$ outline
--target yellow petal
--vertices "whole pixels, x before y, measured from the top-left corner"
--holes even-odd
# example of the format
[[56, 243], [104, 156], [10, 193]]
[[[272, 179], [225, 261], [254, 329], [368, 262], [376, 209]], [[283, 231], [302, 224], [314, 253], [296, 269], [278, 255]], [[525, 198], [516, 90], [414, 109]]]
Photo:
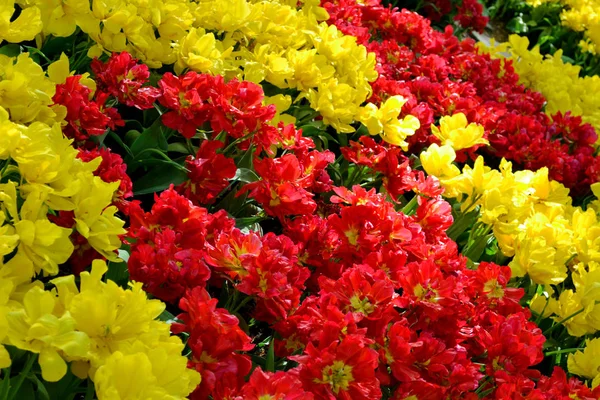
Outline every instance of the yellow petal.
[[52, 382], [56, 382], [60, 380], [66, 374], [67, 370], [67, 366], [65, 362], [55, 350], [49, 349], [43, 349], [39, 356], [39, 364], [41, 368], [42, 372], [42, 376], [45, 381]]

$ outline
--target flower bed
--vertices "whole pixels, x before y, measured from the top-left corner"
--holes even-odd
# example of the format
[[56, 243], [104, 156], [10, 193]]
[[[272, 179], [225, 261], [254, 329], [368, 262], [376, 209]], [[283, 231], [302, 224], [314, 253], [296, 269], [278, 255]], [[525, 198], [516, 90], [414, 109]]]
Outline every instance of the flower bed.
[[506, 47], [483, 49], [471, 39], [458, 39], [451, 27], [438, 32], [423, 15], [380, 5], [380, 1], [139, 1], [10, 2], [5, 5], [0, 60], [0, 276], [0, 399], [398, 399], [596, 399], [600, 397], [599, 323], [600, 245], [600, 164], [596, 99], [579, 93], [594, 82], [572, 77], [577, 86], [552, 83], [568, 66], [531, 53], [516, 37]]

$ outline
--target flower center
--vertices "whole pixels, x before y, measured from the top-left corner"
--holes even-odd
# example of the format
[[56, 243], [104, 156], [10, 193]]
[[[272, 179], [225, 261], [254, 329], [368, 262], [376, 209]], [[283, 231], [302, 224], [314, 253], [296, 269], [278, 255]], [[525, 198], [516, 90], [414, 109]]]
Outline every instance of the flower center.
[[354, 311], [355, 312], [359, 312], [365, 315], [368, 315], [373, 312], [375, 308], [369, 301], [367, 297], [360, 299], [359, 295], [354, 295], [350, 300], [350, 304]]
[[354, 381], [352, 373], [352, 367], [344, 364], [342, 361], [337, 360], [331, 365], [326, 366], [323, 370], [322, 380], [314, 380], [317, 383], [329, 384], [336, 395], [338, 394], [340, 390], [347, 391], [351, 382]]

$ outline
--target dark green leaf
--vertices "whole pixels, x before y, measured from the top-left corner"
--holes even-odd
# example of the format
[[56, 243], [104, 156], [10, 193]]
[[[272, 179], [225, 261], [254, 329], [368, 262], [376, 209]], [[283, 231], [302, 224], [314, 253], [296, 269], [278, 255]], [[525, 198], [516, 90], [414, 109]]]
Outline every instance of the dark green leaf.
[[25, 380], [21, 385], [18, 391], [14, 394], [13, 399], [18, 400], [32, 399], [36, 399], [35, 393], [33, 387], [33, 385], [31, 381]]
[[254, 147], [250, 145], [250, 148], [246, 151], [237, 164], [238, 168], [246, 168], [252, 170], [253, 168], [253, 159]]
[[171, 313], [167, 310], [166, 309], [158, 316], [159, 320], [166, 322], [171, 322], [176, 320], [176, 317]]
[[141, 135], [141, 131], [140, 133], [138, 130], [129, 130], [124, 136], [124, 142], [128, 145], [128, 149]]
[[[127, 287], [129, 279], [129, 275], [128, 271], [127, 260], [122, 261], [124, 262], [108, 262], [108, 270], [106, 274], [106, 279], [116, 282], [119, 286], [123, 287]], [[129, 254], [125, 252], [127, 255], [127, 259]]]
[[[128, 145], [126, 145], [118, 134], [114, 132], [109, 130], [109, 136], [117, 142], [127, 153], [131, 158], [133, 155]], [[136, 131], [138, 134], [140, 133]]]
[[452, 225], [447, 231], [447, 234], [452, 240], [457, 241], [458, 237], [463, 233], [476, 222], [479, 217], [479, 210], [474, 210], [467, 213], [464, 213], [458, 210], [458, 215], [456, 216]]
[[174, 152], [186, 154], [189, 154], [189, 151], [187, 147], [183, 143], [179, 142], [175, 142], [173, 143], [169, 143], [168, 146], [168, 151], [170, 152]]
[[13, 57], [17, 56], [21, 53], [19, 44], [7, 44], [0, 47], [0, 54], [5, 55], [9, 57]]
[[151, 126], [143, 131], [139, 137], [135, 140], [131, 146], [131, 152], [136, 156], [144, 150], [149, 149], [157, 149], [167, 151], [168, 147], [168, 144], [163, 134], [163, 125], [158, 118], [155, 123]]
[[7, 396], [11, 387], [11, 383], [10, 374], [11, 369], [10, 367], [5, 369], [0, 370], [2, 375], [1, 374], [2, 378], [0, 381], [0, 399], [5, 399]]
[[260, 180], [259, 176], [252, 170], [251, 169], [243, 168], [238, 168], [234, 177], [233, 176], [233, 180], [242, 181], [240, 182], [249, 183], [254, 182]]
[[266, 370], [270, 372], [274, 372], [275, 370], [274, 343], [274, 339], [273, 341], [272, 339], [267, 352], [266, 365]]
[[31, 378], [33, 382], [36, 386], [38, 396], [36, 397], [43, 400], [51, 400], [50, 396], [44, 384], [36, 375], [32, 375]]
[[183, 171], [171, 165], [167, 164], [168, 165], [160, 165], [150, 169], [144, 176], [134, 182], [134, 193], [138, 195], [159, 192], [169, 187], [170, 184], [178, 185], [184, 182], [187, 178], [187, 174]]

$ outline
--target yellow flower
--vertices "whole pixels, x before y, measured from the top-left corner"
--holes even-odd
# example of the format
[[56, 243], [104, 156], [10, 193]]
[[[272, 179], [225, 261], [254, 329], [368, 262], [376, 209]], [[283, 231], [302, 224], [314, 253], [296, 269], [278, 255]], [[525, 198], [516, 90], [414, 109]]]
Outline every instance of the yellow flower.
[[7, 335], [9, 326], [8, 324], [7, 315], [9, 309], [8, 305], [9, 299], [14, 287], [14, 283], [10, 279], [6, 279], [3, 275], [5, 269], [2, 265], [2, 256], [0, 253], [0, 368], [7, 368], [12, 363], [9, 355], [2, 343], [5, 343], [5, 339]]
[[70, 357], [83, 357], [87, 354], [89, 347], [89, 338], [84, 333], [75, 331], [75, 322], [67, 312], [59, 317], [53, 314], [55, 298], [52, 294], [38, 287], [34, 287], [26, 293], [23, 303], [23, 308], [9, 311], [7, 315], [8, 325], [8, 337], [11, 344], [18, 348], [29, 351], [39, 353], [39, 362], [44, 380], [51, 382], [59, 381], [66, 373], [67, 366], [61, 354]]
[[597, 378], [600, 373], [600, 338], [595, 338], [597, 339], [586, 340], [586, 346], [584, 350], [569, 355], [567, 363], [569, 372], [587, 379], [594, 379], [593, 389], [598, 385]]
[[509, 264], [515, 276], [529, 275], [536, 284], [560, 284], [567, 276], [566, 263], [573, 253], [573, 243], [572, 238], [573, 234], [569, 226], [568, 220], [562, 216], [560, 208], [555, 208], [552, 214], [535, 213], [525, 221], [515, 239], [515, 257]]
[[594, 305], [596, 301], [600, 301], [600, 264], [593, 262], [591, 262], [586, 269], [586, 264], [581, 263], [576, 266], [575, 271], [572, 275], [573, 282], [577, 292], [581, 299], [582, 306], [586, 307], [590, 305]]
[[338, 61], [348, 56], [352, 52], [352, 48], [355, 46], [356, 38], [351, 36], [347, 36], [340, 32], [335, 25], [320, 24], [318, 35], [314, 35], [312, 39], [315, 47], [319, 53], [325, 56], [332, 61]]
[[597, 214], [593, 209], [589, 209], [585, 212], [580, 209], [576, 209], [573, 213], [572, 218], [572, 227], [574, 234], [574, 239], [577, 256], [577, 260], [585, 263], [596, 262], [600, 262], [600, 221], [598, 221]]
[[54, 275], [58, 273], [58, 265], [67, 261], [74, 249], [69, 237], [73, 230], [60, 227], [49, 221], [47, 217], [48, 209], [44, 203], [45, 195], [38, 191], [33, 192], [28, 195], [19, 212], [17, 212], [17, 204], [16, 187], [14, 181], [0, 185], [0, 200], [13, 219], [14, 230], [19, 239], [19, 250], [30, 259], [35, 267], [36, 272], [42, 270], [49, 275]]
[[142, 343], [136, 342], [131, 353], [127, 354], [117, 351], [107, 358], [106, 363], [99, 368], [94, 377], [95, 387], [99, 400], [134, 399], [154, 399], [158, 400], [167, 399], [186, 399], [188, 394], [200, 383], [200, 375], [196, 371], [187, 368], [187, 360], [183, 357], [173, 357], [174, 354], [180, 354], [183, 349], [183, 345], [178, 346], [172, 353], [164, 348], [159, 348], [147, 351]]
[[81, 272], [81, 283], [79, 291], [75, 285], [73, 276], [58, 278], [54, 280], [62, 307], [69, 312], [75, 321], [77, 330], [85, 333], [91, 338], [91, 348], [88, 358], [94, 367], [101, 365], [113, 352], [126, 350], [127, 346], [147, 335], [149, 345], [158, 338], [169, 338], [169, 324], [154, 320], [161, 314], [166, 306], [158, 300], [148, 300], [141, 283], [134, 283], [130, 290], [125, 290], [112, 281], [103, 282], [102, 277], [108, 269], [104, 261], [93, 260], [91, 272]]
[[28, 127], [22, 129], [19, 145], [10, 156], [18, 163], [21, 175], [29, 183], [47, 184], [52, 187], [60, 186], [59, 192], [63, 189], [67, 189], [68, 194], [62, 196], [66, 197], [72, 195], [75, 191], [77, 186], [72, 183], [72, 175], [69, 171], [76, 159], [77, 150], [71, 146], [71, 141], [64, 137], [60, 125], [56, 124], [49, 126], [40, 122], [35, 122]]
[[24, 9], [16, 19], [12, 21], [11, 20], [15, 11], [14, 1], [4, 0], [0, 0], [0, 43], [5, 40], [13, 43], [17, 43], [34, 39], [37, 34], [41, 32], [43, 26], [41, 19], [40, 10], [36, 7]]
[[440, 119], [439, 124], [439, 128], [434, 125], [431, 126], [432, 134], [440, 140], [442, 145], [446, 144], [450, 144], [454, 150], [459, 150], [469, 148], [479, 144], [490, 144], [487, 140], [483, 138], [484, 134], [484, 127], [475, 123], [468, 123], [466, 116], [462, 113], [458, 113], [451, 116], [445, 116]]
[[356, 130], [350, 125], [354, 120], [354, 116], [357, 115], [358, 107], [354, 100], [357, 94], [356, 89], [347, 84], [339, 83], [334, 78], [320, 84], [317, 90], [313, 89], [309, 89], [306, 95], [313, 109], [320, 112], [323, 117], [324, 123], [328, 124], [335, 128], [339, 133], [350, 133]]
[[330, 79], [335, 76], [336, 72], [335, 68], [324, 55], [318, 54], [316, 49], [310, 49], [299, 50], [291, 49], [286, 53], [286, 57], [294, 71], [290, 86], [295, 87], [301, 90], [317, 87], [322, 81]]
[[175, 65], [175, 71], [179, 74], [186, 68], [202, 73], [223, 74], [227, 66], [225, 61], [230, 55], [233, 49], [232, 47], [225, 49], [221, 41], [216, 40], [213, 33], [208, 33], [202, 28], [191, 29], [186, 36], [179, 41], [177, 56], [177, 61]]
[[296, 120], [294, 116], [287, 114], [282, 114], [289, 109], [292, 103], [292, 99], [290, 95], [278, 94], [274, 96], [265, 96], [262, 104], [268, 105], [273, 104], [276, 108], [276, 114], [273, 120], [269, 121], [269, 125], [277, 126], [279, 122], [283, 122], [285, 124], [294, 124]]
[[41, 12], [41, 18], [43, 25], [43, 31], [45, 35], [52, 35], [66, 37], [74, 33], [78, 23], [85, 24], [87, 19], [91, 18], [90, 4], [89, 0], [34, 0], [33, 3], [36, 6], [25, 10], [36, 9]]
[[368, 104], [358, 112], [357, 119], [367, 127], [370, 135], [379, 135], [388, 143], [400, 146], [403, 150], [407, 151], [408, 145], [405, 140], [408, 136], [413, 135], [420, 126], [419, 120], [411, 115], [407, 115], [403, 120], [397, 119], [406, 100], [401, 96], [391, 96], [378, 108], [372, 102]]
[[428, 149], [420, 154], [420, 159], [423, 167], [427, 174], [434, 176], [442, 180], [456, 177], [456, 176], [460, 175], [460, 170], [453, 163], [456, 157], [455, 153], [451, 146], [447, 145], [441, 146], [441, 147], [434, 143], [435, 144], [430, 145]]
[[115, 252], [121, 245], [121, 241], [118, 236], [125, 234], [124, 221], [120, 219], [115, 215], [118, 210], [115, 206], [111, 205], [112, 199], [119, 186], [119, 182], [107, 183], [103, 181], [100, 177], [90, 176], [89, 181], [87, 185], [82, 185], [81, 189], [74, 198], [75, 208], [74, 212], [77, 231], [88, 240], [89, 244], [101, 254], [108, 259], [114, 261], [118, 260]]
[[589, 206], [599, 215], [600, 215], [600, 182], [598, 182], [593, 184], [592, 183], [591, 188], [592, 192], [596, 198], [595, 200], [591, 202]]
[[66, 82], [67, 77], [71, 75], [69, 64], [69, 59], [63, 52], [58, 60], [50, 64], [47, 69], [47, 73], [50, 80], [51, 80], [56, 84], [61, 84]]
[[[2, 260], [3, 256], [10, 254], [17, 246], [19, 240], [19, 236], [15, 232], [14, 226], [10, 224], [6, 223], [6, 213], [0, 208], [0, 268], [2, 264]], [[0, 203], [2, 200], [0, 196]]]
[[[567, 329], [569, 335], [579, 337], [593, 333], [597, 330], [589, 324], [589, 319], [590, 313], [598, 314], [600, 308], [597, 309], [592, 305], [587, 306], [582, 313], [581, 310], [582, 308], [580, 296], [572, 290], [568, 289], [563, 291], [560, 295], [556, 304], [555, 314], [552, 318], [557, 322], [567, 319], [563, 324]], [[579, 313], [573, 317], [572, 315], [576, 313]]]
[[0, 160], [6, 160], [13, 153], [20, 142], [21, 136], [21, 129], [19, 125], [12, 123], [9, 119], [9, 114], [4, 108], [0, 106], [0, 131], [3, 133], [0, 136]]
[[552, 316], [558, 308], [557, 300], [553, 297], [554, 291], [550, 285], [548, 285], [543, 287], [543, 291], [540, 293], [536, 293], [530, 301], [529, 306], [531, 310], [545, 318]]
[[32, 60], [27, 53], [23, 53], [16, 57], [10, 57], [0, 54], [0, 74], [3, 78], [0, 82], [0, 105], [9, 112], [11, 121], [24, 124], [33, 122], [34, 120], [50, 123], [57, 121], [57, 116], [51, 107], [53, 103], [52, 98], [55, 92], [55, 84], [47, 78], [41, 66]]

